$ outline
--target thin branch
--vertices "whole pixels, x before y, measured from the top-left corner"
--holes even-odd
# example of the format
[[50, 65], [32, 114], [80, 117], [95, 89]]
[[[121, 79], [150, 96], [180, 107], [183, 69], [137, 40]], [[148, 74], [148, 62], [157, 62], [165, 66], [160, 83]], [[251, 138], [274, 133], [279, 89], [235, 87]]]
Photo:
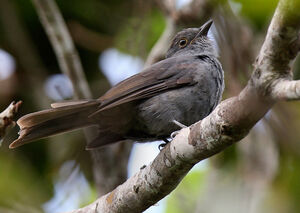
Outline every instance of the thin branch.
[[113, 38], [110, 36], [99, 33], [87, 28], [79, 23], [75, 21], [71, 21], [67, 23], [70, 31], [70, 33], [75, 43], [76, 44], [91, 51], [93, 51], [99, 53], [113, 45]]
[[173, 13], [176, 13], [176, 0], [155, 0], [156, 3], [160, 8], [166, 15], [167, 16], [171, 17]]
[[42, 23], [43, 24], [53, 46], [61, 69], [70, 79], [72, 81], [76, 98], [91, 98], [92, 96], [86, 79], [83, 70], [82, 65], [77, 52], [72, 41], [72, 39], [67, 29], [66, 25], [60, 12], [57, 6], [53, 0], [32, 0], [36, 8]]
[[[194, 164], [219, 152], [246, 136], [255, 123], [264, 116], [267, 111], [272, 107], [275, 102], [270, 96], [273, 84], [278, 78], [283, 78], [282, 72], [286, 76], [295, 57], [298, 49], [298, 35], [300, 20], [298, 13], [299, 9], [300, 1], [292, 0], [289, 1], [281, 0], [270, 25], [266, 39], [260, 52], [258, 58], [253, 74], [247, 85], [238, 96], [225, 100], [207, 117], [188, 128], [182, 129], [172, 142], [167, 145], [159, 154], [151, 164], [142, 169], [131, 178], [111, 192], [100, 198], [93, 203], [81, 209], [72, 212], [141, 212], [157, 202], [171, 192], [193, 166]], [[280, 68], [276, 67], [280, 63]]]
[[8, 127], [13, 126], [15, 125], [15, 121], [14, 123], [13, 119], [15, 115], [18, 111], [19, 108], [22, 103], [23, 102], [20, 101], [16, 102], [12, 102], [4, 111], [0, 113], [0, 141], [4, 138], [6, 131]]
[[[76, 98], [88, 99], [92, 97], [87, 81], [84, 74], [80, 59], [74, 45], [62, 16], [54, 0], [33, 0], [33, 1], [42, 23], [54, 48], [61, 69], [70, 79], [73, 86]], [[127, 176], [127, 163], [132, 144], [127, 142], [125, 145], [117, 144], [114, 146], [107, 147], [103, 149], [99, 149], [90, 151], [93, 162], [93, 170], [94, 178], [99, 195], [103, 195], [125, 181]], [[87, 143], [97, 137], [98, 129], [93, 127], [92, 127], [84, 129], [85, 135], [87, 139]]]
[[158, 61], [162, 60], [165, 56], [165, 52], [168, 48], [170, 44], [170, 42], [176, 31], [176, 26], [173, 20], [169, 17], [167, 17], [166, 20], [166, 27], [163, 33], [159, 39], [151, 50], [149, 54], [145, 63], [145, 67], [149, 66]]

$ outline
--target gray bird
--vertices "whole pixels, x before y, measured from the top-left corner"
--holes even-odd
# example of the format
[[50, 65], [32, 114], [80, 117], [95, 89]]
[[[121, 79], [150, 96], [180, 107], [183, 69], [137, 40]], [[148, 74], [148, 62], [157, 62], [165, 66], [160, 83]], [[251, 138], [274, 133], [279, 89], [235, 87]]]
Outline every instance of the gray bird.
[[171, 133], [180, 129], [179, 124], [190, 125], [208, 116], [220, 101], [224, 88], [224, 79], [222, 67], [218, 60], [215, 47], [207, 36], [208, 31], [212, 24], [211, 19], [199, 28], [191, 28], [185, 29], [178, 33], [173, 40], [165, 59], [147, 68], [142, 72], [124, 80], [112, 88], [101, 97], [95, 100], [86, 100], [72, 101], [52, 104], [50, 109], [28, 114], [20, 118], [17, 123], [20, 127], [19, 138], [9, 145], [11, 149], [41, 138], [76, 129], [94, 125], [98, 126], [99, 133], [97, 137], [87, 145], [88, 150], [128, 139], [142, 142], [168, 138]]

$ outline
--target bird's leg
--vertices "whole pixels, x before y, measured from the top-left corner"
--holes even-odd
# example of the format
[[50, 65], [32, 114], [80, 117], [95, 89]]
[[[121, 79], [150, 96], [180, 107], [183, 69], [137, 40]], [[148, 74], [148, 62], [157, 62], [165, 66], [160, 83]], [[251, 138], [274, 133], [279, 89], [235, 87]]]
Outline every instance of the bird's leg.
[[181, 128], [186, 128], [187, 126], [181, 123], [176, 120], [173, 120], [172, 122]]
[[[158, 146], [158, 148], [160, 151], [170, 142], [167, 138], [163, 138], [165, 139], [161, 139], [165, 142], [161, 144]], [[182, 129], [182, 128], [186, 128], [187, 126], [181, 123], [176, 120], [171, 121], [178, 126]], [[171, 140], [175, 138], [175, 137], [179, 132], [181, 130], [177, 130], [177, 131], [172, 132], [170, 138], [171, 136]]]
[[161, 139], [165, 142], [161, 144], [158, 146], [158, 149], [161, 151], [170, 141], [166, 138]]

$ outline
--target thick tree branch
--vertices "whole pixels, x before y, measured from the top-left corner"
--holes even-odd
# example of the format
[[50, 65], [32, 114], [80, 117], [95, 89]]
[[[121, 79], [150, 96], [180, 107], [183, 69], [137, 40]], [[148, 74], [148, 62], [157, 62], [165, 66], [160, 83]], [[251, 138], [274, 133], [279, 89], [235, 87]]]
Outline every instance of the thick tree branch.
[[5, 135], [7, 128], [11, 126], [15, 125], [15, 123], [13, 120], [13, 118], [18, 111], [19, 108], [22, 102], [20, 101], [16, 102], [12, 102], [4, 111], [0, 113], [0, 144], [1, 146], [1, 142]]
[[283, 1], [283, 0], [279, 2], [273, 18], [269, 27], [266, 38], [259, 55], [256, 60], [255, 67], [254, 76], [257, 76], [257, 87], [261, 88], [262, 92], [269, 96], [276, 101], [284, 99], [296, 99], [298, 83], [291, 81], [293, 77], [291, 66], [292, 61], [296, 56], [299, 50], [300, 42], [299, 38], [300, 16], [299, 12], [300, 8], [300, 2], [297, 0], [289, 0]]
[[286, 78], [287, 74], [291, 75], [290, 70], [291, 63], [295, 57], [299, 48], [298, 35], [300, 19], [298, 15], [300, 0], [281, 0], [270, 25], [266, 39], [260, 52], [257, 60], [253, 74], [247, 85], [238, 96], [225, 100], [207, 117], [188, 128], [182, 129], [172, 142], [167, 145], [159, 154], [151, 164], [142, 169], [136, 174], [114, 190], [88, 206], [72, 212], [141, 212], [157, 202], [172, 191], [186, 174], [196, 163], [217, 153], [246, 136], [255, 123], [270, 109], [275, 102], [272, 91], [278, 79], [282, 78]]
[[[201, 187], [202, 195], [197, 198], [196, 207], [192, 208], [189, 212], [216, 212], [221, 209], [225, 212], [231, 212], [233, 207], [236, 212], [246, 212], [250, 213], [258, 212], [261, 208], [261, 204], [265, 201], [272, 182], [277, 175], [278, 167], [278, 147], [276, 143], [279, 132], [274, 132], [270, 125], [270, 118], [276, 117], [277, 111], [272, 110], [268, 115], [268, 117], [263, 119], [250, 131], [248, 135], [239, 142], [234, 149], [237, 159], [230, 163], [230, 169], [223, 167], [223, 165], [227, 165], [226, 153], [222, 153], [209, 160], [209, 171], [204, 181], [204, 187]], [[221, 62], [226, 74], [226, 96], [229, 97], [238, 95], [245, 85], [241, 79], [244, 78], [249, 79], [252, 71], [250, 67], [254, 60], [255, 55], [259, 49], [255, 50], [254, 39], [261, 35], [253, 35], [253, 31], [247, 23], [241, 17], [237, 17], [228, 3], [223, 3], [214, 13], [214, 24], [218, 33], [213, 35], [218, 44]], [[226, 175], [226, 181], [223, 180]], [[215, 206], [213, 203], [219, 203]], [[187, 194], [182, 196], [188, 197]], [[239, 203], [238, 207], [235, 203]], [[240, 196], [236, 197], [237, 193]]]

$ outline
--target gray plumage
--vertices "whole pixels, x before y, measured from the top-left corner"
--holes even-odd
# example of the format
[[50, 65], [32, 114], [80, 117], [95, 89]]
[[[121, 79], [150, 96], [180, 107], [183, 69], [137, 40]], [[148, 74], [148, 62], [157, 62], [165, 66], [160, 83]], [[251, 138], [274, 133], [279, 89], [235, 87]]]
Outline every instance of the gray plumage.
[[86, 147], [95, 148], [127, 139], [133, 139], [137, 141], [149, 141], [168, 138], [171, 133], [180, 129], [173, 121], [175, 120], [185, 125], [190, 125], [208, 115], [220, 101], [224, 87], [224, 79], [222, 67], [218, 61], [216, 51], [212, 43], [206, 35], [213, 21], [209, 21], [199, 28], [189, 28], [178, 33], [173, 40], [165, 59], [147, 68], [142, 72], [119, 83], [97, 100], [90, 100], [76, 101], [52, 104], [52, 109], [37, 112], [26, 115], [21, 118], [17, 122], [21, 129], [19, 138], [11, 144], [9, 148], [14, 148], [37, 139], [87, 126], [97, 125], [99, 130], [98, 137]]

